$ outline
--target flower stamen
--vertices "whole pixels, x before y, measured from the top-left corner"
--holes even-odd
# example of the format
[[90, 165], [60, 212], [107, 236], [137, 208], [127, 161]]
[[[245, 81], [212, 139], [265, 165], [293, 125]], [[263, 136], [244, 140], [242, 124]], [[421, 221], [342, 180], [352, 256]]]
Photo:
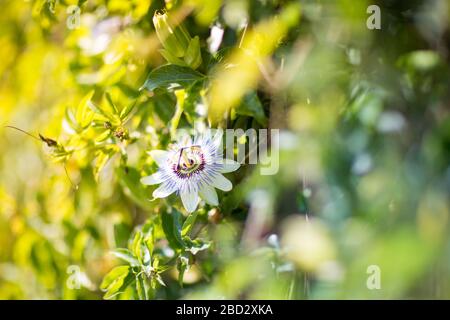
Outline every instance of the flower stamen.
[[178, 177], [183, 178], [188, 178], [195, 174], [199, 173], [204, 169], [205, 165], [205, 160], [204, 155], [200, 146], [195, 145], [193, 146], [180, 148], [176, 163], [172, 160], [172, 170]]

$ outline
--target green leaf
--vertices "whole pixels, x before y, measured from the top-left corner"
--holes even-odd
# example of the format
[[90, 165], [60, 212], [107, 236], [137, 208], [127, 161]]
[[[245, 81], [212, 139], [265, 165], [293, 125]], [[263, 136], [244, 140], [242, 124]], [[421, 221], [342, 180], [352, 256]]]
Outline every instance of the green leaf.
[[157, 92], [162, 90], [157, 90], [153, 93], [155, 94], [153, 100], [155, 115], [160, 118], [163, 123], [168, 123], [171, 119], [175, 110], [176, 102], [174, 95], [167, 92]]
[[132, 103], [124, 107], [121, 111], [119, 116], [122, 121], [122, 122], [126, 122], [128, 119], [128, 117], [133, 110], [137, 103], [137, 101], [133, 101]]
[[111, 270], [104, 278], [100, 286], [101, 291], [106, 291], [104, 298], [109, 299], [120, 293], [130, 284], [134, 277], [131, 275], [129, 266], [120, 266]]
[[129, 266], [118, 266], [120, 267], [116, 267], [109, 272], [104, 278], [100, 286], [100, 289], [104, 291], [118, 278], [124, 275], [126, 276], [128, 274], [129, 270]]
[[98, 115], [106, 119], [106, 120], [110, 120], [113, 124], [119, 124], [116, 117], [110, 112], [101, 108], [90, 101], [88, 103], [88, 107], [94, 112]]
[[150, 288], [146, 278], [145, 279], [145, 275], [143, 273], [138, 276], [136, 276], [136, 289], [138, 296], [140, 300], [148, 300], [150, 299], [150, 295], [149, 292]]
[[200, 251], [201, 251], [205, 250], [209, 248], [211, 244], [211, 242], [204, 241], [200, 239], [198, 239], [191, 241], [185, 239], [185, 242], [187, 242], [187, 248], [186, 250], [190, 252], [194, 255], [195, 255]]
[[198, 214], [198, 210], [189, 215], [183, 224], [181, 234], [183, 237], [187, 235], [191, 230], [195, 222], [196, 218]]
[[[147, 267], [151, 266], [151, 257], [150, 252], [147, 246], [145, 245], [144, 240], [144, 236], [142, 232], [141, 231], [137, 231], [134, 237], [133, 241], [131, 245], [131, 250], [135, 257], [137, 258], [138, 262], [141, 266]], [[148, 268], [144, 268], [146, 272], [150, 269]]]
[[156, 274], [154, 277], [160, 285], [165, 286], [166, 286], [166, 285], [163, 280], [160, 274]]
[[195, 36], [190, 42], [185, 54], [184, 59], [184, 60], [191, 68], [196, 69], [201, 65], [202, 61], [202, 59], [200, 49], [200, 44], [199, 37]]
[[181, 66], [169, 64], [157, 68], [150, 72], [142, 88], [146, 88], [147, 90], [152, 91], [158, 88], [166, 88], [173, 84], [177, 84], [184, 87], [192, 83], [197, 80], [201, 79], [205, 77], [204, 75], [188, 67]]
[[95, 142], [98, 143], [99, 143], [106, 141], [109, 137], [110, 139], [111, 135], [112, 131], [109, 129], [107, 129], [105, 130], [95, 138]]
[[48, 1], [46, 0], [39, 0], [35, 1], [33, 6], [32, 11], [34, 17], [38, 17], [41, 13], [42, 11], [49, 7], [54, 7], [55, 1], [55, 0]]
[[184, 247], [184, 243], [181, 236], [181, 228], [180, 224], [181, 214], [177, 210], [173, 209], [171, 213], [163, 212], [161, 216], [163, 230], [171, 247], [175, 249], [179, 249]]
[[129, 98], [132, 99], [137, 99], [140, 95], [140, 94], [139, 90], [135, 89], [134, 87], [124, 83], [117, 83], [116, 85], [121, 91], [124, 94]]
[[76, 113], [75, 118], [78, 124], [83, 128], [87, 127], [89, 125], [93, 118], [93, 114], [89, 107], [89, 104], [95, 92], [94, 90], [91, 90], [83, 97], [78, 106], [77, 109]]
[[151, 256], [153, 253], [155, 239], [154, 230], [155, 230], [154, 226], [153, 221], [147, 221], [144, 225], [142, 229], [143, 234], [144, 238], [143, 241], [145, 244]]
[[113, 251], [112, 252], [113, 255], [120, 259], [124, 260], [124, 261], [129, 263], [132, 266], [139, 266], [139, 262], [130, 250], [124, 248], [120, 248]]
[[142, 265], [142, 233], [141, 231], [137, 231], [135, 234], [131, 247], [131, 251], [132, 251], [135, 257], [137, 257], [137, 258]]
[[236, 109], [236, 113], [240, 115], [250, 116], [255, 118], [260, 125], [265, 126], [267, 125], [267, 118], [264, 112], [263, 107], [255, 91], [245, 95], [241, 103]]
[[83, 129], [77, 121], [76, 118], [73, 108], [68, 107], [68, 108], [65, 109], [65, 119], [66, 123], [70, 126], [70, 128], [74, 130], [75, 132], [80, 133]]
[[173, 55], [168, 51], [164, 49], [160, 49], [159, 51], [160, 53], [169, 63], [181, 66], [187, 66], [187, 64], [181, 59]]
[[135, 282], [137, 295], [138, 295], [139, 300], [146, 300], [143, 286], [142, 279], [140, 276], [136, 276], [136, 280]]
[[108, 103], [116, 115], [119, 114], [119, 111], [116, 105], [115, 105], [109, 92], [106, 92], [105, 95], [105, 97]]
[[100, 173], [114, 153], [114, 149], [101, 149], [97, 151], [95, 156], [96, 156], [95, 164], [93, 169], [94, 175], [95, 180], [98, 182]]
[[116, 169], [116, 174], [123, 189], [125, 194], [141, 207], [144, 209], [150, 209], [152, 204], [148, 201], [147, 192], [144, 186], [140, 182], [140, 176], [139, 172], [135, 169], [130, 167], [125, 170], [122, 166]]

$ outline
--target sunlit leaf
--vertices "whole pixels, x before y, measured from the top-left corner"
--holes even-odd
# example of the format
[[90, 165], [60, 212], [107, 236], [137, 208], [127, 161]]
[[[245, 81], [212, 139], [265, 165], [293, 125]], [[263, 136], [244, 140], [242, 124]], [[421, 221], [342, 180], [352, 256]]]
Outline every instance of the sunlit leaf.
[[178, 249], [183, 247], [184, 243], [181, 236], [181, 226], [180, 222], [181, 218], [181, 213], [174, 209], [169, 213], [164, 211], [161, 216], [162, 220], [162, 226], [165, 234], [170, 244], [174, 249]]
[[100, 287], [101, 290], [106, 292], [104, 296], [105, 299], [110, 299], [120, 293], [133, 281], [133, 277], [130, 271], [130, 266], [120, 266], [113, 269], [106, 275], [101, 284]]
[[166, 65], [159, 67], [150, 72], [142, 88], [152, 91], [158, 88], [166, 88], [170, 86], [186, 86], [192, 83], [197, 80], [204, 78], [204, 75], [190, 68], [181, 66], [173, 65]]
[[183, 237], [189, 234], [189, 233], [192, 229], [196, 220], [198, 214], [198, 210], [190, 214], [186, 219], [183, 224], [181, 234]]
[[122, 248], [120, 248], [113, 251], [112, 250], [112, 254], [118, 258], [123, 260], [123, 261], [127, 262], [132, 266], [138, 266], [139, 264], [139, 262], [130, 250]]

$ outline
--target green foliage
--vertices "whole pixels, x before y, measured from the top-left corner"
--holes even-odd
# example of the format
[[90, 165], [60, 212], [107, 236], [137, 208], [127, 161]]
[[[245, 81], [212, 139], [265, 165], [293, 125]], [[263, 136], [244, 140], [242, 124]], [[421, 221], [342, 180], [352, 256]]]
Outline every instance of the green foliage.
[[[450, 14], [444, 1], [387, 2], [381, 5], [382, 30], [366, 29], [368, 1], [333, 1], [261, 0], [229, 1], [212, 0], [166, 1], [134, 0], [52, 1], [4, 1], [0, 18], [0, 118], [2, 123], [0, 153], [0, 299], [165, 299], [194, 298], [247, 299], [450, 298], [449, 201], [450, 120], [448, 116], [450, 76], [448, 41]], [[202, 203], [189, 215], [175, 193], [164, 199], [152, 199], [155, 186], [142, 185], [141, 178], [155, 173], [158, 167], [148, 151], [170, 148], [178, 129], [195, 130], [204, 128], [239, 129], [280, 129], [280, 149], [275, 155], [280, 169], [273, 175], [260, 174], [267, 163], [245, 164], [236, 172], [225, 174], [233, 183], [233, 191], [218, 193], [218, 207]], [[367, 268], [372, 265], [381, 267], [381, 290], [367, 289]], [[236, 144], [248, 147], [249, 139], [239, 139]]]
[[203, 75], [187, 67], [178, 66], [169, 64], [162, 66], [151, 71], [146, 80], [143, 87], [151, 91], [152, 91], [158, 88], [165, 88], [172, 87], [175, 85], [179, 85], [185, 87], [205, 77]]

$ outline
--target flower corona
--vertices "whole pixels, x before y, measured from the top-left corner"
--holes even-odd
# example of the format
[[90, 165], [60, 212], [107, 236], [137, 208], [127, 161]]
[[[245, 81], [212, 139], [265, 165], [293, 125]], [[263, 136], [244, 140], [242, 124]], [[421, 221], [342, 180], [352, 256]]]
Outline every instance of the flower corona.
[[238, 169], [240, 165], [236, 161], [223, 158], [223, 154], [221, 148], [221, 142], [222, 134], [218, 133], [213, 138], [209, 134], [199, 135], [193, 138], [185, 136], [168, 151], [156, 150], [149, 151], [150, 156], [154, 159], [160, 169], [152, 175], [144, 177], [140, 180], [143, 184], [148, 185], [161, 184], [153, 193], [153, 197], [158, 198], [163, 198], [168, 196], [175, 192], [180, 195], [184, 208], [189, 212], [195, 211], [201, 198], [209, 204], [214, 206], [218, 205], [218, 196], [215, 188], [225, 191], [230, 191], [232, 188], [232, 183], [221, 174], [234, 171]]

